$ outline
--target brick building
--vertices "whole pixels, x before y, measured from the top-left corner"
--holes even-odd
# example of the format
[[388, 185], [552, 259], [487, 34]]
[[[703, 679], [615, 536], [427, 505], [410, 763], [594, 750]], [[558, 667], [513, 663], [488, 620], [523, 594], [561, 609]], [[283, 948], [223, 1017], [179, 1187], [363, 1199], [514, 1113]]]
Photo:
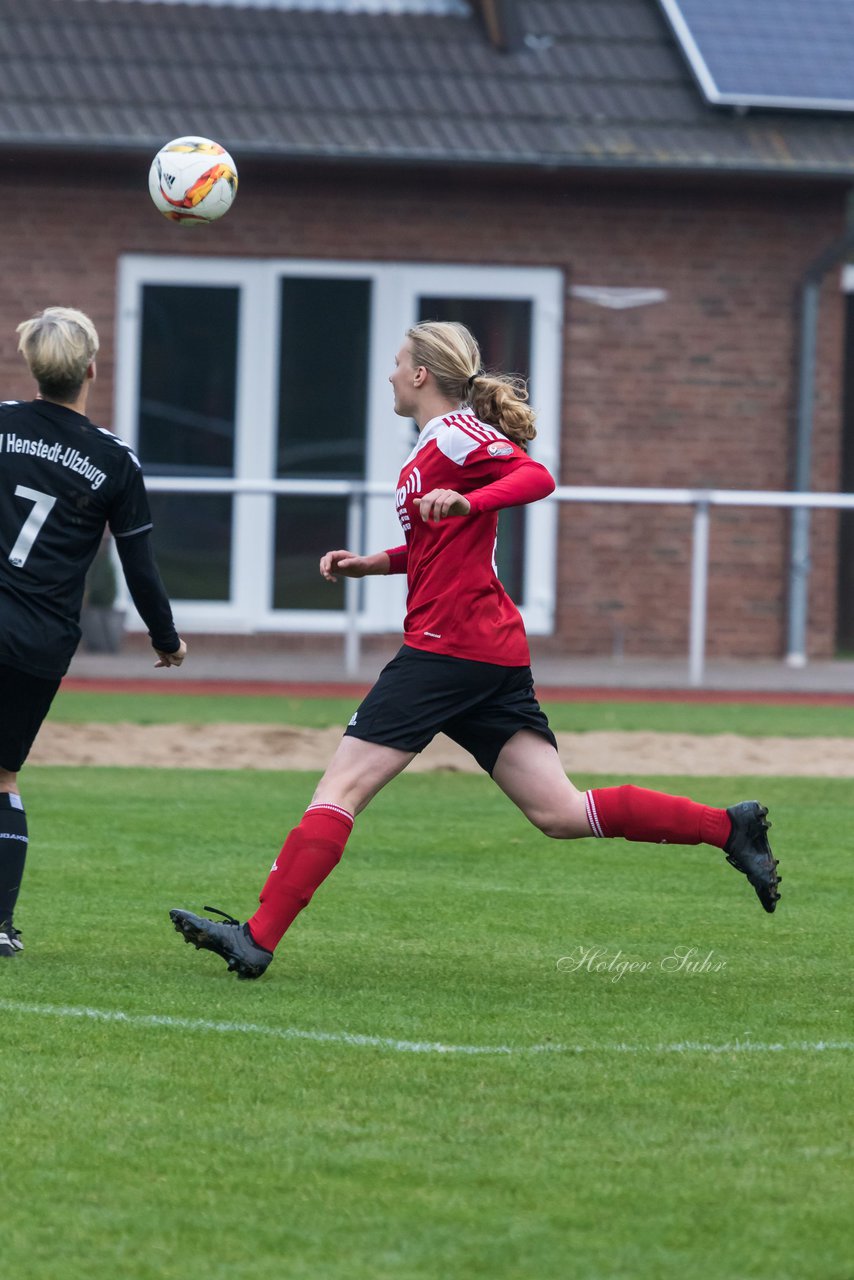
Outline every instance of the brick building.
[[[318, 553], [347, 539], [346, 498], [247, 493], [238, 481], [393, 482], [412, 430], [392, 415], [386, 377], [403, 328], [421, 315], [461, 317], [479, 333], [489, 363], [529, 373], [542, 429], [536, 452], [566, 484], [784, 489], [792, 485], [800, 290], [809, 264], [844, 233], [854, 161], [854, 119], [843, 115], [720, 112], [704, 104], [655, 0], [481, 0], [404, 0], [362, 7], [319, 0], [313, 6], [156, 4], [118, 0], [0, 0], [0, 37], [10, 71], [0, 89], [0, 148], [4, 165], [0, 366], [4, 398], [32, 394], [13, 339], [16, 322], [51, 302], [82, 307], [97, 322], [103, 348], [90, 415], [136, 445], [151, 483], [218, 480], [221, 493], [152, 492], [158, 552], [183, 633], [314, 634], [346, 627], [343, 596], [314, 579]], [[539, 643], [569, 653], [684, 654], [687, 645], [691, 519], [688, 507], [544, 505], [502, 523], [500, 565]], [[780, 656], [785, 648], [790, 517], [780, 511], [731, 508], [713, 514], [708, 649], [713, 656]], [[185, 229], [158, 217], [145, 192], [149, 159], [164, 140], [190, 131], [218, 138], [236, 155], [241, 185], [234, 211], [209, 229]], [[820, 298], [811, 484], [817, 491], [844, 489], [845, 294], [839, 268], [824, 275]], [[838, 516], [813, 517], [808, 652], [827, 657], [849, 633]], [[360, 606], [365, 631], [396, 631], [401, 615], [400, 583], [368, 582]], [[371, 548], [399, 540], [386, 499], [368, 500], [366, 540]]]

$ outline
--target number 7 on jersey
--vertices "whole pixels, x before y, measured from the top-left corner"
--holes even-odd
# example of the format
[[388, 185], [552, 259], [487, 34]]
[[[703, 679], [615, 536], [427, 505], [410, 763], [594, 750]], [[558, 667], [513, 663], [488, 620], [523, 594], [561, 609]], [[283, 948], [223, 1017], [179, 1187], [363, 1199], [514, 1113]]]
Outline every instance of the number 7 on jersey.
[[23, 525], [17, 539], [8, 556], [9, 562], [15, 567], [23, 567], [30, 553], [41, 528], [56, 502], [55, 497], [22, 485], [16, 485], [15, 495], [35, 504]]

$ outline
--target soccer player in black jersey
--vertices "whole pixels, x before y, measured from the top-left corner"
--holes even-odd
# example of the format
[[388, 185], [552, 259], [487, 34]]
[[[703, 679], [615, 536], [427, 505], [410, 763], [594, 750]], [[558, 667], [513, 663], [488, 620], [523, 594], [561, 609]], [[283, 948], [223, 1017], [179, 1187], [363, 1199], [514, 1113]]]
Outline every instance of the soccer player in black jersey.
[[36, 400], [0, 402], [0, 958], [14, 957], [24, 948], [13, 918], [28, 846], [27, 822], [17, 778], [78, 644], [85, 577], [107, 526], [112, 531], [132, 600], [149, 630], [159, 667], [181, 666], [187, 649], [175, 630], [171, 609], [153, 557], [150, 535], [152, 522], [139, 464], [131, 449], [110, 432], [91, 423], [85, 415], [100, 340], [89, 317], [71, 308], [51, 307], [18, 326], [19, 348], [39, 389]]

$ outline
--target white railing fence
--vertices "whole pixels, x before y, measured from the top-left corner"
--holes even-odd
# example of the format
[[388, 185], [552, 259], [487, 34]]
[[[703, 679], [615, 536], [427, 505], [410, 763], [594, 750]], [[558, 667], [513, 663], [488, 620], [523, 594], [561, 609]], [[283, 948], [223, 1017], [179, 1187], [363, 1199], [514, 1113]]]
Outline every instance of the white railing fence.
[[[812, 510], [854, 510], [854, 494], [751, 490], [585, 486], [559, 486], [546, 502], [591, 503], [687, 506], [693, 508], [689, 637], [689, 678], [692, 686], [700, 687], [704, 681], [706, 644], [711, 510], [715, 507], [743, 507]], [[337, 497], [348, 499], [347, 541], [350, 547], [362, 549], [365, 523], [366, 498], [394, 496], [392, 485], [343, 480], [269, 480], [157, 477], [146, 477], [146, 487], [151, 493], [212, 494], [258, 494]], [[347, 625], [345, 631], [345, 668], [348, 674], [356, 673], [359, 665], [361, 636], [357, 621], [359, 609], [359, 580], [347, 579], [345, 586]], [[805, 579], [809, 572], [809, 563], [793, 565], [793, 571]], [[788, 655], [795, 665], [802, 655]]]

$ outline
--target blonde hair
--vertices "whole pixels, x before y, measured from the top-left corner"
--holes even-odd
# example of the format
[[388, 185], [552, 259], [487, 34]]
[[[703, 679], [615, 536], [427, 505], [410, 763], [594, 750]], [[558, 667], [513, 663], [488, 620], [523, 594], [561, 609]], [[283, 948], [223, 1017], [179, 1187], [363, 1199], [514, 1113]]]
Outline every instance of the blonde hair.
[[413, 326], [405, 334], [411, 345], [413, 366], [425, 366], [433, 375], [439, 391], [450, 399], [470, 405], [480, 420], [495, 427], [523, 449], [536, 435], [534, 412], [527, 403], [528, 393], [525, 381], [522, 377], [503, 374], [486, 373], [481, 367], [480, 349], [474, 337], [464, 325], [456, 322], [426, 321]]
[[18, 350], [22, 353], [43, 397], [58, 402], [72, 401], [76, 398], [83, 384], [89, 364], [94, 360], [99, 348], [98, 334], [92, 321], [83, 313], [75, 309], [62, 307], [48, 307], [39, 314], [17, 326], [16, 332], [19, 336]]

